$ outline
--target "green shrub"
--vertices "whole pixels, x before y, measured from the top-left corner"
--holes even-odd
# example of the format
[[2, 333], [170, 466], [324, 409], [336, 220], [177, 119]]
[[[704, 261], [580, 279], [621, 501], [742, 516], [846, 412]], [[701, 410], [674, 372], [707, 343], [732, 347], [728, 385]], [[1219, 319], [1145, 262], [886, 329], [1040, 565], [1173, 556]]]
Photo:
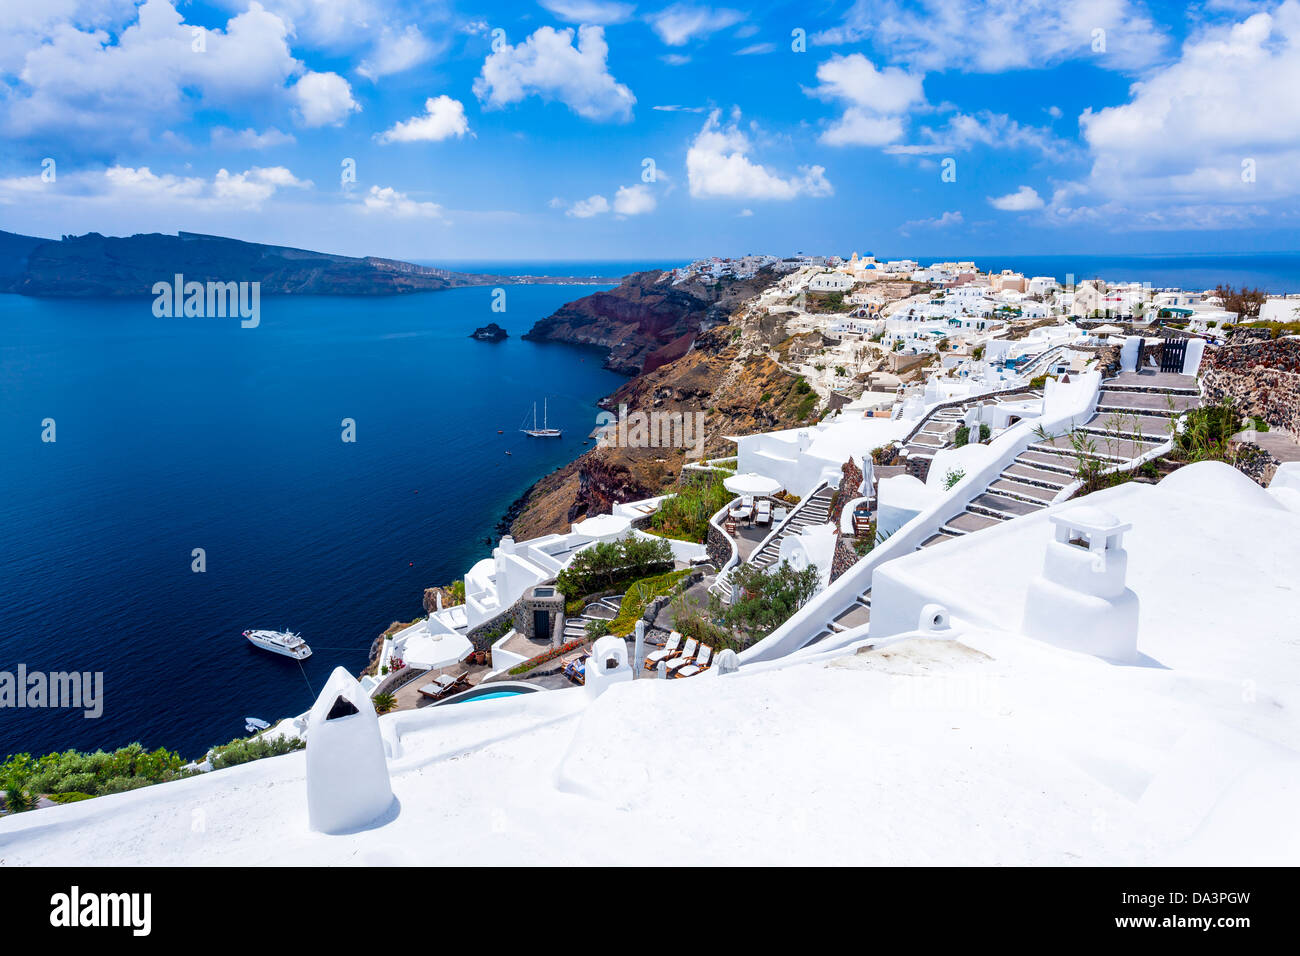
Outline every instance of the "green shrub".
[[969, 443], [970, 431], [969, 427], [965, 425], [960, 425], [956, 430], [954, 436], [954, 443], [955, 447], [962, 447]]
[[221, 769], [249, 762], [267, 757], [276, 756], [304, 749], [306, 745], [304, 741], [296, 737], [281, 737], [269, 738], [263, 735], [249, 738], [237, 738], [224, 745], [214, 748], [209, 758], [214, 769]]
[[12, 755], [0, 767], [0, 788], [22, 794], [34, 801], [38, 795], [72, 792], [96, 796], [188, 776], [190, 771], [181, 770], [185, 762], [179, 755], [161, 748], [148, 752], [137, 742], [110, 753], [99, 751], [88, 753], [70, 750], [34, 758], [29, 754]]
[[950, 470], [945, 474], [944, 481], [944, 486], [945, 490], [951, 489], [965, 477], [965, 470], [959, 468]]
[[732, 571], [730, 579], [733, 588], [740, 592], [735, 603], [723, 605], [716, 594], [710, 594], [710, 615], [745, 632], [753, 639], [765, 636], [785, 622], [814, 595], [817, 588], [820, 573], [814, 565], [799, 571], [794, 570], [786, 560], [770, 571], [751, 564], [740, 564]]
[[621, 636], [626, 636], [634, 630], [636, 622], [654, 598], [671, 593], [685, 577], [691, 573], [690, 569], [682, 569], [637, 581], [628, 588], [621, 602], [619, 612], [611, 622], [599, 622], [605, 625], [605, 630], [601, 633], [611, 633]]
[[703, 543], [707, 537], [710, 517], [715, 514], [734, 497], [724, 486], [724, 477], [715, 473], [684, 477], [674, 494], [662, 502], [659, 509], [650, 517], [648, 529], [651, 533], [675, 539]]
[[613, 587], [615, 583], [663, 572], [672, 568], [674, 561], [670, 544], [666, 540], [641, 538], [630, 534], [614, 542], [599, 542], [578, 552], [557, 577], [556, 586], [569, 600]]

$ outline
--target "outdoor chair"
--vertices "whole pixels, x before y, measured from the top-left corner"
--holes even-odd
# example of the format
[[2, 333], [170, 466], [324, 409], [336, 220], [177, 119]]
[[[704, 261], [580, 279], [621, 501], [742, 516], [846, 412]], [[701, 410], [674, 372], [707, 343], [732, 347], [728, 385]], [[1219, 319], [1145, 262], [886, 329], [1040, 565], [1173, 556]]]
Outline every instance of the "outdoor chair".
[[692, 638], [687, 641], [683, 649], [682, 654], [668, 661], [667, 666], [668, 673], [671, 675], [675, 669], [686, 665], [694, 661], [701, 646], [696, 639]]
[[770, 500], [764, 500], [757, 502], [755, 518], [756, 523], [762, 525], [771, 523], [772, 519], [772, 506]]
[[670, 633], [669, 639], [662, 649], [647, 654], [644, 665], [646, 670], [654, 670], [660, 661], [668, 660], [677, 654], [683, 636], [675, 630]]
[[700, 651], [694, 662], [681, 667], [672, 675], [676, 678], [682, 678], [696, 675], [707, 669], [710, 665], [712, 653], [712, 647], [702, 645]]
[[435, 678], [431, 683], [421, 686], [418, 690], [421, 695], [435, 700], [447, 695], [452, 689], [458, 686], [467, 675], [463, 674], [455, 676], [444, 674]]

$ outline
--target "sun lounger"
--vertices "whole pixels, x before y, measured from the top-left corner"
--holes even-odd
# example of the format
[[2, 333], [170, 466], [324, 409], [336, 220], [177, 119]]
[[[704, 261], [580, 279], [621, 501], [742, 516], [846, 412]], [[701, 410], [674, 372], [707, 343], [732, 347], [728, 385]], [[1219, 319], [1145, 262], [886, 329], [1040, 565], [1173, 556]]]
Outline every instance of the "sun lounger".
[[585, 675], [585, 662], [591, 651], [585, 650], [563, 659], [561, 671], [562, 675], [577, 682], [581, 683]]
[[644, 666], [646, 670], [654, 670], [660, 661], [665, 661], [677, 655], [682, 637], [678, 632], [673, 631], [663, 649], [647, 654]]
[[674, 669], [690, 663], [695, 659], [699, 646], [698, 642], [693, 638], [688, 640], [683, 648], [682, 654], [672, 659], [667, 661], [667, 669], [670, 675], [673, 673]]
[[445, 696], [462, 683], [467, 676], [466, 672], [455, 676], [446, 674], [438, 675], [431, 683], [421, 686], [418, 690], [421, 695], [434, 699], [438, 699]]
[[772, 506], [769, 500], [764, 499], [757, 503], [756, 507], [755, 522], [761, 525], [770, 524], [772, 520]]
[[680, 678], [693, 676], [709, 668], [712, 654], [712, 648], [708, 646], [702, 646], [694, 662], [681, 667], [673, 673], [673, 677]]

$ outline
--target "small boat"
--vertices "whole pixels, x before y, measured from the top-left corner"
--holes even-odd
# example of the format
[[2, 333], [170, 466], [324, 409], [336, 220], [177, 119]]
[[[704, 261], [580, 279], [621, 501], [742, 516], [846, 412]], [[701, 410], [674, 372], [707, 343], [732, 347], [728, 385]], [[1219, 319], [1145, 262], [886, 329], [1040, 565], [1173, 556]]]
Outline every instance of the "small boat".
[[246, 717], [245, 722], [246, 732], [251, 734], [269, 729], [271, 725], [269, 722], [253, 717]]
[[553, 437], [562, 437], [562, 432], [560, 429], [550, 428], [548, 422], [548, 417], [547, 400], [544, 399], [544, 411], [543, 426], [538, 429], [536, 419], [536, 406], [535, 402], [533, 403], [532, 414], [533, 426], [531, 429], [523, 427], [519, 430], [530, 437], [548, 438]]
[[255, 646], [268, 651], [299, 660], [306, 660], [313, 652], [300, 635], [287, 631], [258, 630], [245, 630], [242, 635]]
[[503, 434], [503, 430], [499, 429], [497, 430], [497, 434]]

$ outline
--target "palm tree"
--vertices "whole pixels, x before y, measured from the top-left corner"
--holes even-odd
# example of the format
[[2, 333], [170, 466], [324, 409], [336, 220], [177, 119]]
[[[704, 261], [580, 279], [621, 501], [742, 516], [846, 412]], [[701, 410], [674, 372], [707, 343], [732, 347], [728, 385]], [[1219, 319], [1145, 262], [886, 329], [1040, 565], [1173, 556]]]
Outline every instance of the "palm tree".
[[391, 693], [387, 692], [382, 692], [372, 696], [372, 702], [377, 714], [382, 715], [391, 711], [396, 707], [397, 703], [395, 696]]

